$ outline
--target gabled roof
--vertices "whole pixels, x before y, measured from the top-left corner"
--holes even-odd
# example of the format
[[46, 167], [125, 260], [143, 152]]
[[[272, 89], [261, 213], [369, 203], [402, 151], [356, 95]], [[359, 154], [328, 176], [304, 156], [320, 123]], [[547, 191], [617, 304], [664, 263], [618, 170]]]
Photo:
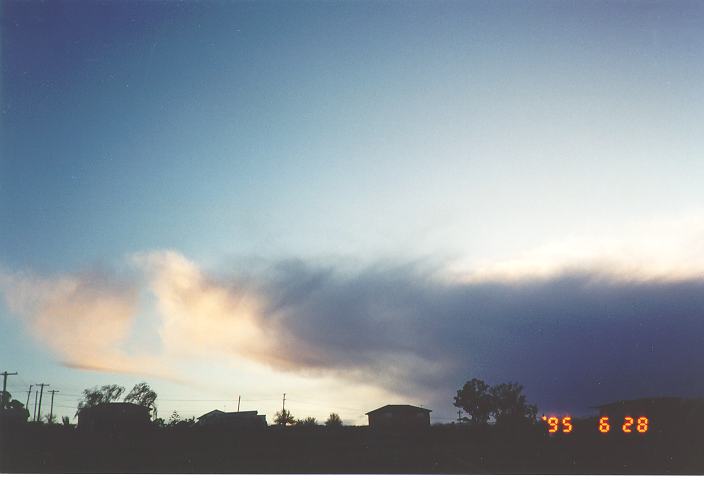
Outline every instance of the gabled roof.
[[218, 415], [216, 416], [241, 417], [257, 416], [259, 411], [252, 411], [230, 412], [224, 412], [217, 409], [212, 411], [211, 411], [204, 414], [197, 418], [200, 419], [209, 416]]
[[366, 413], [368, 415], [377, 413], [392, 412], [427, 412], [431, 412], [432, 410], [420, 407], [409, 405], [386, 405]]
[[197, 418], [199, 419], [216, 414], [223, 414], [226, 413], [217, 409], [216, 409], [202, 415], [199, 417]]

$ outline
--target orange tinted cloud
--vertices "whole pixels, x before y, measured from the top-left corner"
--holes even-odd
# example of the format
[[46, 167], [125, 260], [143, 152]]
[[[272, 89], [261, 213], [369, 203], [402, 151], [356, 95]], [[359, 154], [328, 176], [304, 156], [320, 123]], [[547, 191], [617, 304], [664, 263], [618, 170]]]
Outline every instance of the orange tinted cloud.
[[136, 373], [148, 370], [165, 373], [164, 369], [158, 367], [154, 358], [147, 355], [127, 355], [123, 348], [131, 333], [138, 308], [138, 288], [131, 282], [119, 279], [107, 272], [85, 271], [48, 278], [25, 273], [13, 274], [0, 274], [0, 287], [4, 294], [5, 301], [11, 312], [21, 319], [32, 336], [48, 347], [61, 362], [69, 366], [93, 370], [105, 370]]
[[150, 289], [155, 297], [161, 323], [159, 332], [166, 351], [176, 354], [194, 354], [199, 355], [213, 353], [235, 355], [258, 358], [265, 355], [272, 345], [262, 328], [260, 320], [260, 300], [254, 290], [236, 280], [217, 279], [204, 273], [196, 264], [177, 252], [162, 251], [135, 255], [135, 262], [148, 273]]

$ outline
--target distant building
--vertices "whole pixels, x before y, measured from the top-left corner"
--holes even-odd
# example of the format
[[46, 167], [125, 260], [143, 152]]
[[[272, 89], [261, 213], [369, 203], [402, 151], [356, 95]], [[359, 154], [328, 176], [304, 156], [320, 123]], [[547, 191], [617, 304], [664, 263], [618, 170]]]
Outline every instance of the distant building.
[[376, 429], [396, 429], [425, 428], [430, 426], [430, 414], [431, 410], [410, 405], [387, 405], [366, 413], [370, 427]]
[[88, 432], [112, 432], [135, 431], [148, 429], [151, 425], [149, 411], [148, 407], [130, 403], [117, 402], [97, 405], [81, 409], [78, 414], [78, 423], [77, 427], [79, 431]]
[[267, 424], [265, 415], [259, 415], [257, 411], [228, 412], [224, 412], [216, 409], [198, 417], [198, 421], [197, 425], [201, 426], [212, 427], [241, 428], [245, 429], [252, 428], [265, 428]]

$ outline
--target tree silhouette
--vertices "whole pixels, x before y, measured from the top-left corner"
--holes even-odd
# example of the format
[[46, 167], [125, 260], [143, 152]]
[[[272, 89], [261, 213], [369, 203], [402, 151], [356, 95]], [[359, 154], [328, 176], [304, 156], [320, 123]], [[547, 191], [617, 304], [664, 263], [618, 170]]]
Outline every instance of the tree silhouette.
[[142, 382], [135, 385], [129, 393], [125, 396], [124, 401], [129, 403], [133, 403], [149, 408], [152, 418], [156, 418], [157, 414], [156, 401], [157, 395], [146, 382]]
[[121, 386], [113, 384], [114, 385], [105, 385], [101, 387], [95, 387], [91, 389], [85, 389], [83, 392], [83, 396], [78, 403], [76, 417], [82, 409], [92, 407], [97, 405], [109, 403], [117, 399], [121, 396], [125, 389]]
[[325, 421], [325, 425], [328, 427], [341, 427], [342, 425], [342, 421], [340, 417], [337, 413], [331, 413], [327, 420]]
[[[83, 395], [78, 404], [76, 416], [84, 409], [98, 405], [110, 403], [119, 399], [126, 389], [120, 385], [111, 384], [84, 390]], [[141, 405], [148, 408], [154, 419], [157, 415], [156, 401], [157, 395], [146, 382], [142, 382], [135, 385], [129, 393], [125, 396], [124, 401], [130, 403]]]
[[534, 423], [537, 412], [537, 406], [526, 403], [526, 397], [522, 394], [523, 386], [516, 383], [503, 383], [490, 388], [491, 395], [493, 398], [493, 409], [492, 413], [496, 421], [497, 425], [521, 423], [527, 422]]
[[287, 409], [283, 409], [275, 413], [274, 423], [281, 426], [292, 425], [296, 423], [296, 421], [292, 414]]
[[506, 383], [490, 386], [480, 379], [474, 378], [463, 386], [454, 398], [454, 406], [462, 408], [470, 417], [461, 419], [476, 425], [488, 423], [489, 419], [493, 418], [497, 425], [512, 424], [527, 422], [534, 423], [537, 412], [537, 406], [526, 403], [526, 397], [522, 393], [524, 387], [516, 383]]
[[458, 390], [453, 405], [462, 409], [470, 416], [462, 419], [462, 421], [467, 421], [475, 425], [486, 424], [488, 421], [493, 409], [493, 399], [490, 390], [490, 386], [480, 379], [475, 378], [465, 383], [461, 390]]

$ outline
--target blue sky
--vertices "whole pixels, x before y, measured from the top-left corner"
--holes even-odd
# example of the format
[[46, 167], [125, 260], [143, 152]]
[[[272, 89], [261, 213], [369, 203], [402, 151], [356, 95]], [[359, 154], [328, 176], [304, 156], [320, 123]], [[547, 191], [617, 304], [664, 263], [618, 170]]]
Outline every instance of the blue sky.
[[[284, 385], [306, 385], [299, 397], [310, 402], [342, 404], [329, 390], [369, 401], [347, 401], [351, 417], [392, 400], [429, 404], [443, 417], [453, 413], [449, 401], [459, 382], [481, 374], [493, 381], [520, 381], [544, 408], [584, 408], [563, 391], [539, 389], [540, 381], [495, 358], [430, 358], [420, 337], [397, 343], [393, 335], [359, 358], [348, 358], [360, 346], [311, 332], [335, 325], [358, 339], [384, 321], [399, 327], [415, 315], [398, 313], [399, 304], [376, 298], [370, 284], [414, 296], [421, 278], [438, 279], [427, 288], [444, 291], [414, 309], [439, 315], [440, 320], [416, 319], [443, 352], [446, 330], [468, 320], [445, 303], [476, 295], [457, 284], [494, 287], [541, 276], [532, 287], [542, 302], [546, 285], [575, 285], [565, 273], [577, 269], [589, 278], [617, 277], [616, 283], [647, 282], [684, 301], [702, 273], [704, 138], [703, 4], [689, 2], [119, 2], [4, 2], [1, 8], [0, 266], [5, 294], [0, 314], [4, 332], [0, 368], [23, 371], [24, 379], [65, 384], [72, 393], [101, 382], [149, 380], [159, 386], [162, 398], [191, 398], [216, 389], [218, 399], [256, 390], [271, 415]], [[231, 322], [252, 327], [252, 344], [275, 343], [255, 350], [236, 336], [227, 346], [204, 337], [199, 348], [184, 351], [182, 337], [204, 334], [187, 325], [195, 317], [214, 336], [227, 339]], [[700, 304], [674, 309], [652, 307], [693, 334]], [[180, 365], [178, 376], [159, 368], [106, 374], [94, 369], [145, 363]], [[425, 368], [442, 386], [420, 380], [414, 394], [391, 380]], [[80, 334], [94, 322], [89, 312], [107, 312], [101, 328], [106, 342], [83, 342]], [[269, 349], [283, 350], [271, 328], [300, 336], [281, 358]], [[704, 394], [704, 385], [681, 382], [662, 393]], [[578, 350], [565, 377], [577, 377], [590, 356]], [[251, 299], [234, 320], [230, 316], [232, 297]], [[398, 366], [381, 379], [366, 378], [379, 364]], [[60, 336], [62, 318], [80, 333], [68, 341]], [[645, 393], [635, 385], [631, 391], [602, 391], [599, 398]], [[520, 329], [525, 306], [504, 313]], [[595, 308], [605, 301], [596, 290], [582, 300]], [[221, 347], [228, 361], [208, 359], [203, 353]], [[600, 317], [574, 312], [567, 316], [598, 324]], [[423, 392], [446, 388], [448, 402]], [[490, 316], [471, 320], [497, 326], [501, 319]], [[343, 296], [344, 286], [360, 290], [356, 298]], [[307, 411], [324, 418], [327, 404]], [[656, 314], [644, 339], [657, 330]], [[336, 322], [337, 309], [353, 313]], [[517, 335], [508, 351], [519, 351]], [[47, 335], [46, 322], [59, 330]], [[330, 387], [342, 369], [344, 379]], [[613, 328], [630, 320], [618, 317]]]

